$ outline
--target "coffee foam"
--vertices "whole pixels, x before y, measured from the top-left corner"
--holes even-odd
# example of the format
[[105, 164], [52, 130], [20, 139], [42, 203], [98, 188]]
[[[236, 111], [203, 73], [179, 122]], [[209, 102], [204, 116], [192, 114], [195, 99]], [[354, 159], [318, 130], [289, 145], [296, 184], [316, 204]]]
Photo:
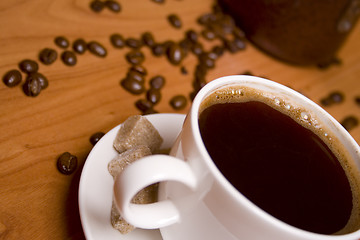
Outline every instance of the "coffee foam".
[[333, 234], [338, 235], [354, 232], [360, 228], [360, 172], [353, 158], [338, 138], [326, 127], [324, 123], [317, 119], [315, 113], [300, 106], [286, 95], [279, 92], [274, 93], [263, 91], [249, 87], [232, 85], [217, 89], [206, 97], [202, 102], [199, 108], [199, 116], [205, 108], [217, 104], [239, 102], [258, 101], [262, 102], [290, 117], [300, 125], [312, 131], [321, 138], [322, 141], [328, 146], [338, 159], [346, 174], [349, 181], [352, 193], [353, 207], [348, 223], [344, 228]]

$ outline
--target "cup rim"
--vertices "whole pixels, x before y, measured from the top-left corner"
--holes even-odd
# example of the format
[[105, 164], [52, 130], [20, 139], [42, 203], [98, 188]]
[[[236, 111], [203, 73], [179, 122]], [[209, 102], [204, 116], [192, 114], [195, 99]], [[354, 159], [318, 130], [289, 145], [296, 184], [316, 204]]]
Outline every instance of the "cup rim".
[[256, 205], [247, 198], [230, 183], [216, 166], [208, 153], [201, 137], [198, 121], [200, 105], [204, 99], [217, 89], [236, 84], [239, 84], [239, 81], [243, 83], [265, 84], [266, 86], [270, 86], [294, 95], [296, 99], [301, 99], [317, 111], [321, 112], [330, 122], [336, 125], [336, 127], [341, 129], [340, 135], [345, 136], [352, 146], [357, 146], [356, 142], [348, 132], [342, 127], [340, 123], [322, 108], [310, 99], [296, 91], [279, 83], [260, 77], [245, 75], [231, 75], [215, 79], [205, 85], [194, 98], [190, 112], [190, 120], [195, 141], [200, 152], [210, 171], [220, 183], [225, 188], [227, 192], [231, 194], [236, 201], [243, 204], [255, 214], [262, 218], [268, 223], [287, 232], [310, 239], [319, 240], [324, 239], [340, 239], [344, 240], [358, 238], [360, 237], [360, 229], [350, 233], [338, 235], [329, 235], [312, 232], [298, 228], [278, 219]]

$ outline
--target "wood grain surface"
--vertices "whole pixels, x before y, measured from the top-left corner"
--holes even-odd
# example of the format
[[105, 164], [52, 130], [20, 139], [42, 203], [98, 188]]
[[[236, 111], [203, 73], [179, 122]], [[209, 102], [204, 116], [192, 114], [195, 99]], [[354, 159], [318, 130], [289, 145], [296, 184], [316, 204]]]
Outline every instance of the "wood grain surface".
[[[114, 33], [119, 33], [126, 37], [139, 38], [144, 31], [151, 31], [158, 42], [182, 39], [186, 30], [193, 29], [200, 32], [201, 26], [195, 21], [200, 15], [210, 12], [213, 2], [209, 0], [168, 0], [163, 4], [158, 4], [150, 0], [119, 0], [122, 6], [121, 13], [114, 13], [106, 9], [99, 13], [93, 12], [89, 7], [90, 0], [14, 0], [0, 2], [0, 75], [3, 76], [7, 71], [18, 68], [18, 63], [24, 59], [38, 60], [38, 52], [45, 47], [55, 48], [59, 54], [64, 50], [54, 45], [54, 37], [63, 35], [71, 41], [81, 37], [88, 41], [94, 40], [103, 44], [109, 52], [105, 58], [97, 57], [88, 52], [78, 56], [78, 63], [74, 67], [65, 66], [60, 59], [48, 66], [39, 63], [39, 71], [49, 79], [49, 86], [36, 97], [26, 97], [20, 86], [9, 88], [0, 82], [0, 239], [84, 239], [78, 210], [77, 193], [82, 167], [92, 147], [88, 138], [94, 133], [100, 131], [106, 132], [123, 121], [129, 116], [140, 113], [134, 105], [135, 101], [146, 96], [134, 96], [123, 89], [118, 82], [125, 77], [129, 65], [124, 57], [129, 48], [116, 49], [110, 44], [109, 36]], [[233, 54], [227, 52], [216, 63], [216, 67], [206, 75], [207, 82], [224, 75], [238, 74], [249, 71], [258, 76], [262, 76], [291, 87], [318, 103], [333, 90], [345, 93], [345, 102], [324, 108], [339, 121], [350, 115], [360, 119], [360, 108], [353, 99], [360, 94], [360, 25], [358, 24], [339, 53], [342, 64], [323, 70], [313, 67], [304, 67], [292, 66], [274, 59], [259, 51], [249, 43], [246, 50]], [[187, 113], [191, 100], [184, 110], [176, 111], [169, 105], [169, 101], [174, 95], [183, 94], [188, 97], [192, 89], [193, 71], [198, 60], [191, 54], [180, 64], [188, 70], [188, 74], [182, 74], [179, 67], [171, 64], [163, 57], [154, 57], [148, 49], [144, 48], [146, 59], [144, 65], [148, 71], [148, 78], [160, 74], [166, 78], [166, 84], [162, 92], [162, 101], [154, 108], [161, 113], [170, 112]], [[67, 176], [59, 173], [56, 167], [56, 160], [59, 155], [66, 151], [78, 156], [79, 166], [74, 174]], [[181, 30], [171, 27], [166, 19], [172, 13], [178, 14], [183, 22]], [[349, 132], [359, 143], [360, 139], [360, 127], [356, 127]], [[201, 39], [207, 49], [219, 42], [210, 42]]]

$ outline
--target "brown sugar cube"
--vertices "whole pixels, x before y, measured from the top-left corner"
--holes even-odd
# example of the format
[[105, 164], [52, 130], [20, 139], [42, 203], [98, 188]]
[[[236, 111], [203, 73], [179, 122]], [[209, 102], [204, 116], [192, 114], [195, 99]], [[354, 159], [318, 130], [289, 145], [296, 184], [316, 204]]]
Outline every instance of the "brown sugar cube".
[[151, 153], [150, 149], [146, 146], [142, 145], [140, 145], [121, 153], [116, 157], [109, 162], [108, 166], [108, 170], [111, 175], [112, 175], [114, 179], [125, 167], [138, 159], [152, 154]]
[[126, 222], [121, 216], [116, 207], [113, 201], [111, 211], [111, 223], [114, 229], [117, 229], [120, 233], [125, 234], [126, 234], [134, 230], [135, 228], [135, 227]]
[[143, 145], [148, 146], [152, 153], [159, 149], [163, 141], [162, 137], [160, 135], [154, 126], [144, 117], [140, 115], [135, 115], [128, 118], [123, 124], [120, 128], [118, 132], [113, 145], [116, 150], [121, 153], [136, 146]]

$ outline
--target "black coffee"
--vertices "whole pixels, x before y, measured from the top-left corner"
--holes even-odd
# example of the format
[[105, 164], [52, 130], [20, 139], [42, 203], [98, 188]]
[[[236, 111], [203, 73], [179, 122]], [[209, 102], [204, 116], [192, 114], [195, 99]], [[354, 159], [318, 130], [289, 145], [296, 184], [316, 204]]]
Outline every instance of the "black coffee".
[[352, 191], [347, 177], [338, 159], [324, 142], [313, 132], [299, 124], [290, 117], [260, 101], [249, 101], [247, 102], [236, 102], [210, 105], [203, 110], [199, 117], [199, 126], [204, 143], [212, 159], [223, 174], [241, 193], [258, 206], [275, 217], [296, 227], [313, 232], [325, 234], [332, 234], [342, 229], [347, 224], [353, 208]]

